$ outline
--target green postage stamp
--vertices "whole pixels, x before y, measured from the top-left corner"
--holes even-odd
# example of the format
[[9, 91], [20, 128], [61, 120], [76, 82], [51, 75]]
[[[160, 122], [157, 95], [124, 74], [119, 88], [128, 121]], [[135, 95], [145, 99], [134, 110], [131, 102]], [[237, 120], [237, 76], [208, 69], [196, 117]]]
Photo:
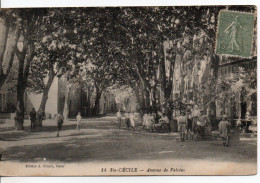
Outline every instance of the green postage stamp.
[[234, 11], [222, 10], [224, 11], [220, 11], [219, 15], [218, 30], [216, 40], [216, 53], [222, 55], [236, 56], [243, 57], [247, 58], [251, 56], [252, 44], [252, 40], [254, 25], [254, 15], [253, 13], [249, 13]]

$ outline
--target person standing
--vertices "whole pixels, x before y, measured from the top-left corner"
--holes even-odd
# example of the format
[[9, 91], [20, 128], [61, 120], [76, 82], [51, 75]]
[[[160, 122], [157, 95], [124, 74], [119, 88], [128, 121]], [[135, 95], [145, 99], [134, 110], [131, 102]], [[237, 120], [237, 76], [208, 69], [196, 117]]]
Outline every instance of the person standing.
[[62, 126], [64, 119], [63, 115], [60, 113], [58, 113], [57, 117], [56, 115], [56, 120], [58, 128], [57, 137], [59, 137], [59, 132], [61, 131], [62, 127]]
[[165, 113], [164, 112], [160, 121], [162, 122], [162, 129], [164, 133], [168, 128], [169, 131], [170, 127], [169, 119]]
[[187, 130], [186, 134], [187, 132], [186, 139], [188, 139], [188, 135], [190, 139], [192, 135], [191, 136], [192, 130], [192, 115], [190, 110], [188, 110], [187, 113], [187, 122], [188, 124], [187, 126]]
[[178, 119], [178, 124], [180, 131], [180, 135], [181, 141], [184, 141], [185, 139], [186, 134], [185, 136], [187, 126], [188, 124], [187, 117], [185, 116], [185, 112], [182, 111], [180, 117]]
[[116, 115], [118, 124], [118, 128], [120, 129], [121, 127], [122, 115], [120, 109], [119, 109]]
[[150, 132], [152, 131], [153, 125], [153, 117], [151, 113], [147, 113], [149, 114], [146, 114], [145, 121], [146, 119], [145, 126], [146, 130]]
[[76, 115], [77, 123], [77, 128], [76, 128], [79, 132], [80, 130], [80, 126], [82, 118], [81, 114], [79, 111], [77, 117]]
[[222, 119], [219, 124], [218, 127], [219, 127], [220, 135], [221, 139], [222, 137], [223, 146], [227, 146], [227, 147], [229, 146], [230, 130], [230, 124], [227, 120], [227, 116], [225, 114], [224, 116], [223, 114]]
[[126, 129], [129, 130], [130, 124], [130, 116], [129, 112], [125, 114], [125, 117]]
[[32, 111], [30, 111], [30, 115], [29, 113], [31, 124], [31, 130], [34, 130], [35, 129], [36, 117], [36, 113], [35, 108], [32, 108]]
[[130, 121], [133, 132], [134, 131], [135, 125], [135, 117], [134, 112], [131, 112], [130, 117]]

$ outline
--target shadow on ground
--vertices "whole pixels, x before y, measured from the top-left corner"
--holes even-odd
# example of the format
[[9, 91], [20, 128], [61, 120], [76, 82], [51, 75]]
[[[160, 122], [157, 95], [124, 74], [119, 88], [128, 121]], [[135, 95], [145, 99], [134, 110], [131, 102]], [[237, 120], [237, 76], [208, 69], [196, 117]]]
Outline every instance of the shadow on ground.
[[132, 132], [119, 130], [115, 132], [105, 133], [100, 136], [92, 135], [96, 133], [82, 132], [76, 135], [69, 135], [70, 138], [63, 139], [68, 136], [59, 137], [60, 142], [42, 144], [19, 146], [11, 147], [4, 152], [4, 161], [8, 160], [24, 162], [32, 162], [43, 161], [43, 157], [48, 161], [74, 162], [103, 161], [120, 160], [124, 161], [129, 160], [141, 160], [145, 159], [149, 160], [160, 159], [166, 159], [205, 160], [240, 162], [252, 162], [256, 161], [256, 146], [255, 141], [252, 140], [242, 141], [235, 145], [228, 148], [223, 147], [220, 141], [188, 141], [184, 143], [179, 141], [178, 139], [166, 139], [159, 136], [155, 137], [141, 134], [137, 134]]
[[168, 159], [179, 160], [183, 159], [188, 160], [202, 160], [238, 162], [256, 162], [256, 139], [249, 138], [243, 139], [236, 144], [231, 144], [231, 147], [223, 147], [220, 139], [214, 139], [207, 141], [192, 141], [180, 142], [178, 133], [170, 134], [147, 133], [143, 131], [138, 127], [136, 131], [129, 131], [121, 129], [117, 129], [115, 122], [110, 119], [99, 118], [95, 119], [90, 119], [86, 120], [82, 123], [80, 132], [76, 131], [76, 126], [75, 121], [66, 122], [62, 129], [61, 137], [56, 137], [57, 126], [51, 121], [50, 125], [45, 125], [31, 133], [29, 125], [22, 131], [1, 132], [0, 137], [2, 141], [9, 144], [3, 153], [3, 161], [34, 162], [43, 161], [44, 157], [48, 161], [75, 162], [104, 161], [117, 161], [140, 160], [147, 160]]

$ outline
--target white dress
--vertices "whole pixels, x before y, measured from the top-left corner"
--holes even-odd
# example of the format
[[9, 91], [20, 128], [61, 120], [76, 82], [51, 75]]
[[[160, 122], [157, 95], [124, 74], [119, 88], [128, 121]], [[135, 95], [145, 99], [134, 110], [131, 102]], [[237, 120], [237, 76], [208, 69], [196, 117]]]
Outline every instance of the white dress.
[[77, 125], [80, 125], [82, 119], [81, 115], [77, 115], [76, 117], [77, 121]]
[[130, 117], [131, 126], [134, 127], [135, 126], [134, 115], [135, 114], [131, 114]]

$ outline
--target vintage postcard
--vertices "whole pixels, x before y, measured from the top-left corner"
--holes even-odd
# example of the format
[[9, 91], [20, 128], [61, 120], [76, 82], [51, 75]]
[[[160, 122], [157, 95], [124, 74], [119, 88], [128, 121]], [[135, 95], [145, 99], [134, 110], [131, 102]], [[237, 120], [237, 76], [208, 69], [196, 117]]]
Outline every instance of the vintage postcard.
[[257, 6], [228, 5], [230, 6], [175, 6], [141, 7], [102, 7], [68, 8], [30, 8], [0, 9], [0, 176], [85, 176], [190, 175], [257, 175], [257, 21]]

